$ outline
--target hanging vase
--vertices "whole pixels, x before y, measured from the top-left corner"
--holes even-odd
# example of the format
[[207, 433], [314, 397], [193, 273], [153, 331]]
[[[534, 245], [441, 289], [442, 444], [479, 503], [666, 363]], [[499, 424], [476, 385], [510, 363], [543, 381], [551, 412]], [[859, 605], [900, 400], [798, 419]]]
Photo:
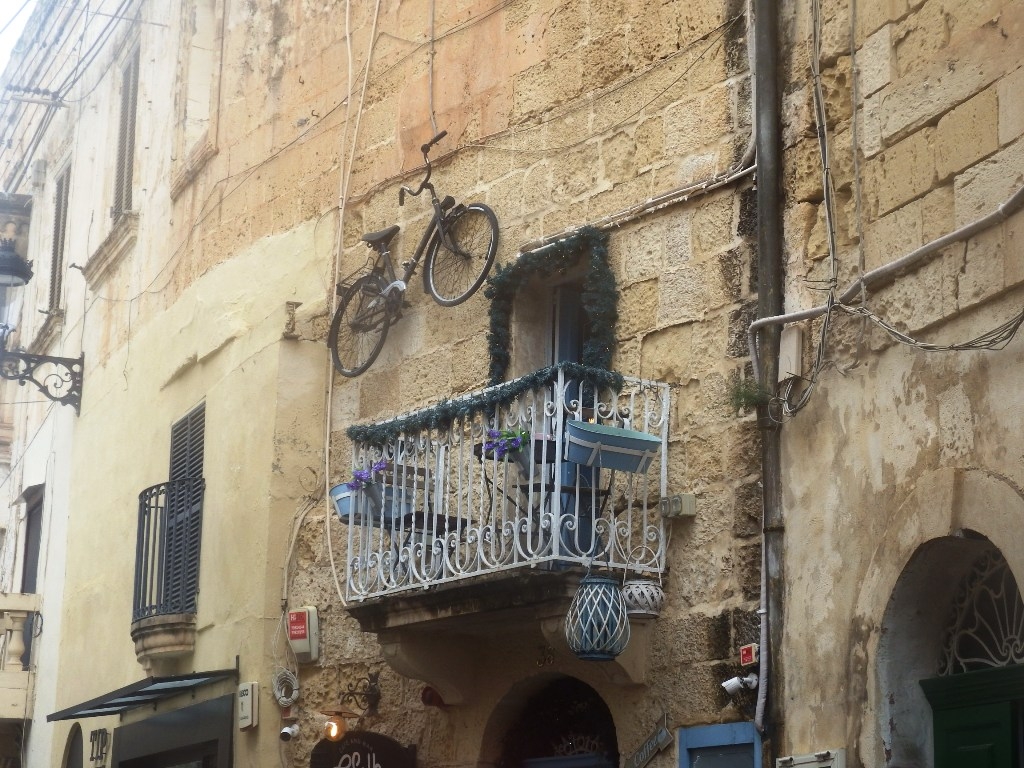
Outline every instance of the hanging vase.
[[581, 581], [567, 613], [564, 626], [566, 640], [570, 648], [577, 657], [584, 660], [605, 661], [612, 660], [624, 651], [630, 637], [630, 626], [620, 588], [617, 579], [587, 574]]
[[631, 620], [646, 620], [658, 618], [662, 609], [665, 598], [664, 590], [659, 583], [649, 579], [638, 578], [624, 580], [622, 594], [627, 614]]

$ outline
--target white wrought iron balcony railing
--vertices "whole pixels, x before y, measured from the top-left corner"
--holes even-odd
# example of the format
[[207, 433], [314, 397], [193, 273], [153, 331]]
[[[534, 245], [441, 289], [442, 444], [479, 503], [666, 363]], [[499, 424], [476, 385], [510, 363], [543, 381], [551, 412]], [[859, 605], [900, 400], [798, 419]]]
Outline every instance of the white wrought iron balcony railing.
[[[523, 567], [557, 570], [573, 565], [654, 574], [665, 570], [665, 530], [658, 503], [666, 494], [670, 396], [667, 384], [564, 364], [387, 421], [351, 427], [354, 477], [366, 479], [359, 490], [338, 486], [331, 494], [346, 530], [347, 598], [357, 601]], [[622, 434], [639, 439], [642, 460], [629, 471], [598, 449]], [[578, 441], [569, 434], [591, 425], [601, 434]]]

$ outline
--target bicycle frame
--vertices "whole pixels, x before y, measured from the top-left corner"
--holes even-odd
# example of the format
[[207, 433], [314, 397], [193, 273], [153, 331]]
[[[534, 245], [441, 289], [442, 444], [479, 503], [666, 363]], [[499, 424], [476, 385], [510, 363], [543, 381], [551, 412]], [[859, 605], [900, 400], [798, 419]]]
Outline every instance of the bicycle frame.
[[[442, 201], [438, 198], [433, 184], [425, 180], [416, 194], [426, 189], [430, 192], [431, 202], [434, 212], [431, 220], [425, 229], [411, 259], [402, 263], [404, 269], [400, 278], [397, 275], [391, 255], [390, 245], [376, 249], [384, 266], [384, 272], [389, 284], [381, 294], [386, 296], [396, 289], [404, 291], [423, 257], [428, 251], [433, 236], [441, 237], [447, 247], [452, 247], [444, 228], [443, 220], [446, 212], [455, 206], [455, 199], [448, 195]], [[372, 271], [379, 270], [376, 262]]]
[[399, 190], [399, 205], [404, 204], [405, 194], [419, 196], [425, 189], [429, 194], [432, 214], [411, 257], [400, 263], [401, 274], [396, 274], [396, 262], [392, 258], [391, 244], [400, 229], [398, 225], [361, 237], [376, 253], [369, 271], [353, 275], [337, 285], [336, 291], [342, 299], [334, 313], [328, 335], [328, 342], [336, 369], [344, 376], [357, 376], [371, 365], [382, 348], [390, 325], [401, 317], [408, 283], [426, 255], [423, 273], [424, 291], [442, 306], [454, 306], [468, 299], [482, 285], [495, 258], [498, 236], [498, 222], [492, 210], [483, 203], [458, 204], [450, 194], [440, 198], [430, 180], [432, 170], [428, 151], [447, 134], [443, 131], [422, 146], [425, 174], [415, 189], [402, 186]]

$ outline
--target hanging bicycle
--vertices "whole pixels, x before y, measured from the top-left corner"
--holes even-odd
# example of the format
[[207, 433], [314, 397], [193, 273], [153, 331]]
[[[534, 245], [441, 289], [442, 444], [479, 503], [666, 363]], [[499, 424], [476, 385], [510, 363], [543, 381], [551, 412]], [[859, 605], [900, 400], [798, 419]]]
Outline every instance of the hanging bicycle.
[[448, 134], [443, 131], [421, 147], [425, 164], [425, 176], [415, 190], [402, 186], [399, 191], [399, 205], [404, 205], [405, 195], [419, 196], [426, 189], [430, 194], [433, 215], [411, 259], [401, 263], [403, 273], [397, 277], [389, 245], [400, 229], [397, 224], [377, 232], [364, 234], [361, 239], [377, 254], [369, 272], [337, 286], [337, 293], [341, 297], [331, 324], [328, 340], [335, 368], [344, 376], [355, 377], [367, 370], [380, 353], [391, 325], [399, 318], [408, 284], [422, 258], [426, 255], [423, 277], [425, 291], [443, 306], [455, 306], [465, 301], [479, 289], [493, 264], [498, 243], [498, 222], [492, 210], [483, 203], [458, 204], [449, 194], [440, 199], [431, 181], [430, 149]]

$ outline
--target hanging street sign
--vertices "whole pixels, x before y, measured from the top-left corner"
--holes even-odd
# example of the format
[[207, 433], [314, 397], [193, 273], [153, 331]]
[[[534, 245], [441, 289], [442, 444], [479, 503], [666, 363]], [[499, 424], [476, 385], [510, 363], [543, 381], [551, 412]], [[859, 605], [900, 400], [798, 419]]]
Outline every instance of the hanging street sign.
[[668, 730], [664, 726], [660, 726], [644, 741], [642, 745], [625, 760], [625, 768], [642, 768], [648, 764], [655, 755], [667, 746], [672, 743], [672, 738]]

